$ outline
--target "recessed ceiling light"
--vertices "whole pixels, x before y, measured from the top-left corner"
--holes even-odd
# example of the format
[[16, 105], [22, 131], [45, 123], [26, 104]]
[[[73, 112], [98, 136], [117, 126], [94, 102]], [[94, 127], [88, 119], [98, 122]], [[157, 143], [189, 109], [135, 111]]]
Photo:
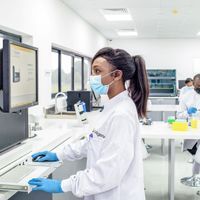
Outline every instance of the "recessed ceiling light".
[[173, 9], [172, 12], [173, 15], [177, 15], [178, 14], [178, 10], [177, 9]]
[[200, 30], [197, 34], [197, 36], [200, 36]]
[[108, 9], [102, 9], [101, 12], [107, 21], [131, 21], [132, 19], [132, 17], [128, 9], [124, 8], [116, 8], [112, 9], [111, 7], [111, 9], [107, 8]]
[[137, 36], [138, 35], [137, 31], [133, 30], [126, 29], [122, 30], [118, 30], [117, 33], [119, 36]]

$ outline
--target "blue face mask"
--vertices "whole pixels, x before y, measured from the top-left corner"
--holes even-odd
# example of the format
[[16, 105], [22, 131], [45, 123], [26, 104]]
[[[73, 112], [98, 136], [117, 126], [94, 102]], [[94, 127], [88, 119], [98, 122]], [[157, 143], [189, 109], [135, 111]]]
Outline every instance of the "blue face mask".
[[91, 75], [89, 79], [90, 86], [93, 91], [97, 94], [101, 95], [102, 94], [107, 94], [108, 92], [109, 86], [114, 82], [113, 80], [110, 84], [106, 85], [103, 85], [101, 81], [102, 78], [114, 72], [114, 71], [110, 73], [109, 73], [104, 76], [99, 75], [93, 76]]

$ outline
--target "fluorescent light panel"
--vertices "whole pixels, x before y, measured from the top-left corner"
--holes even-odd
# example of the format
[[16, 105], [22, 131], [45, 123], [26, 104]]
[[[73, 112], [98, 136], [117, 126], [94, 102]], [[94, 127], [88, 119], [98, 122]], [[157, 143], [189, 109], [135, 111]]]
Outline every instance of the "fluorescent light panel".
[[104, 16], [107, 21], [131, 21], [132, 19], [131, 15], [129, 14], [105, 14]]

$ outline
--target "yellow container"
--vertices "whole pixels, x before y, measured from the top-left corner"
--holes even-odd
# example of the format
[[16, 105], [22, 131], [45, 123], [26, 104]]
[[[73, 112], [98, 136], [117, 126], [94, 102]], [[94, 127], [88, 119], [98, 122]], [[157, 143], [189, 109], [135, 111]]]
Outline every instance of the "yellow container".
[[197, 128], [199, 128], [200, 124], [200, 119], [197, 119]]
[[177, 122], [173, 122], [172, 125], [172, 130], [177, 131], [187, 131], [188, 129], [188, 123], [187, 122], [175, 121]]
[[191, 119], [191, 127], [194, 128], [198, 128], [198, 120], [196, 119]]

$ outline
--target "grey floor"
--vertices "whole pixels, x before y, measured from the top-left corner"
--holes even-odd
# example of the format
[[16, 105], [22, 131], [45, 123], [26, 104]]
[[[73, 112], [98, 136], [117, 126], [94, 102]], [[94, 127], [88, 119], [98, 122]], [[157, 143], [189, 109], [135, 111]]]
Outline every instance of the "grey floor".
[[[146, 200], [168, 200], [168, 196], [167, 192], [168, 188], [168, 163], [167, 144], [165, 150], [165, 156], [161, 155], [161, 140], [146, 140], [145, 142], [153, 146], [149, 151], [150, 155], [144, 162], [144, 170], [146, 194]], [[181, 184], [180, 181], [181, 177], [191, 176], [192, 172], [192, 165], [186, 161], [192, 156], [187, 152], [181, 152], [180, 142], [178, 141], [176, 144], [176, 155], [175, 160], [176, 158], [175, 169], [175, 200], [200, 200], [200, 196], [196, 194], [199, 188], [192, 188]]]

